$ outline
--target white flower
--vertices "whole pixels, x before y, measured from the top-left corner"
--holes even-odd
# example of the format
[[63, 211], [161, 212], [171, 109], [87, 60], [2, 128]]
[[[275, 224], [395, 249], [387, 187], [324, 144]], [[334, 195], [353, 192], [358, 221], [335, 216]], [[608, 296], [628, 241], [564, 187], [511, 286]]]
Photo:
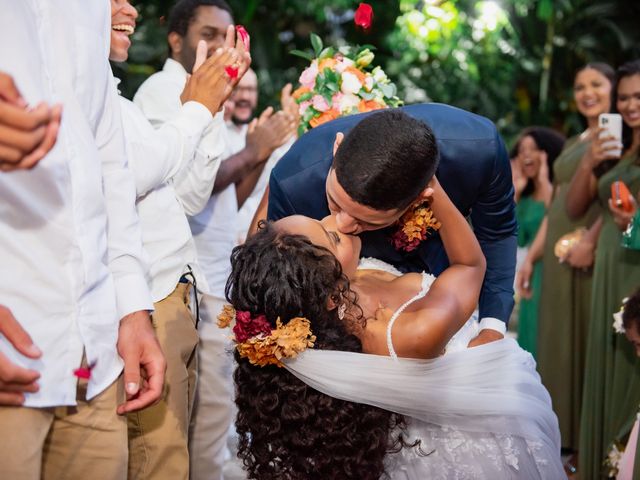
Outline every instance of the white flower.
[[348, 72], [342, 72], [342, 80], [341, 91], [345, 94], [354, 94], [359, 92], [362, 86], [358, 78], [355, 74]]
[[343, 73], [348, 67], [356, 65], [354, 61], [346, 57], [344, 57], [336, 64], [335, 69], [338, 73]]
[[371, 91], [374, 85], [374, 79], [371, 75], [367, 75], [365, 78], [364, 86], [366, 91], [369, 92]]
[[345, 94], [340, 97], [339, 102], [339, 111], [342, 113], [348, 112], [350, 110], [357, 107], [360, 101], [359, 97], [354, 94], [348, 93], [350, 94]]
[[377, 83], [386, 83], [390, 82], [385, 72], [378, 66], [377, 66], [372, 70], [371, 74], [372, 72], [373, 77]]

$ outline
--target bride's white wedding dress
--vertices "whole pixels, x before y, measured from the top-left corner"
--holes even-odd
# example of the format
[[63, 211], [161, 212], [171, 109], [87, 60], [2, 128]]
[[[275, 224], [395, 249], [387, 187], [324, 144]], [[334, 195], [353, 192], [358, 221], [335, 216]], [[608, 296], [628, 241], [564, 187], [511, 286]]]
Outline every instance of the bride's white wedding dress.
[[[477, 318], [475, 314], [448, 344], [444, 356], [431, 360], [396, 358], [390, 333], [393, 317], [388, 329], [389, 357], [358, 353], [315, 350], [307, 350], [297, 358], [286, 362], [285, 367], [297, 377], [314, 388], [336, 398], [373, 405], [405, 416], [407, 425], [404, 432], [405, 441], [410, 444], [419, 439], [420, 444], [388, 455], [386, 463], [387, 475], [394, 480], [455, 479], [533, 479], [550, 480], [566, 478], [560, 457], [560, 436], [557, 419], [551, 408], [551, 400], [536, 371], [534, 359], [511, 339], [505, 339], [469, 349], [466, 344], [478, 333]], [[400, 275], [393, 267], [375, 260], [366, 260], [360, 268], [374, 268]], [[424, 273], [421, 292], [406, 303], [404, 307], [425, 295], [435, 277]]]

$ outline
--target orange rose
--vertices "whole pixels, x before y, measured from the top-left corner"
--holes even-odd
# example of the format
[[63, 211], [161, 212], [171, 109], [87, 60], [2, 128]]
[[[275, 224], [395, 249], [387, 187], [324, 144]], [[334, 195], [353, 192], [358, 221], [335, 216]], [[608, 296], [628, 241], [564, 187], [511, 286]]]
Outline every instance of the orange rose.
[[383, 105], [382, 105], [374, 100], [365, 100], [363, 99], [359, 102], [358, 107], [358, 111], [361, 112], [367, 112], [375, 110], [387, 108]]
[[311, 90], [307, 87], [301, 86], [292, 93], [292, 97], [297, 100], [299, 98], [306, 93], [309, 93]]
[[331, 109], [314, 118], [310, 120], [309, 124], [311, 128], [315, 128], [317, 126], [338, 118], [340, 114], [337, 110]]
[[318, 70], [321, 74], [323, 72], [325, 68], [328, 68], [333, 70], [337, 62], [334, 58], [326, 58], [321, 60], [320, 59], [318, 66]]

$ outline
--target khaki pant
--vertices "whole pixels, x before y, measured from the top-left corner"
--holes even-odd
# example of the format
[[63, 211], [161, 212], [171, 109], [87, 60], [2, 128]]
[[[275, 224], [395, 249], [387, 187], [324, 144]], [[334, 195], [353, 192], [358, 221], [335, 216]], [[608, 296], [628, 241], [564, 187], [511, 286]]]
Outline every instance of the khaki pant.
[[198, 362], [199, 377], [196, 395], [196, 402], [191, 422], [190, 443], [191, 480], [221, 480], [224, 461], [229, 454], [227, 446], [228, 433], [232, 418], [233, 394], [231, 371], [232, 367], [231, 344], [229, 339], [230, 331], [217, 328], [217, 316], [226, 302], [225, 300], [209, 297], [201, 306], [201, 320], [199, 326], [200, 342], [198, 350]]
[[90, 401], [85, 401], [87, 380], [80, 378], [77, 393], [77, 407], [36, 408], [20, 407], [0, 407], [0, 477], [4, 479], [29, 480], [51, 479], [82, 480], [89, 478], [96, 480], [125, 480], [127, 473], [127, 427], [125, 417], [116, 415], [116, 406], [125, 400], [122, 375], [118, 380]]
[[190, 309], [190, 284], [179, 283], [176, 288], [168, 297], [154, 304], [155, 309], [152, 318], [157, 337], [164, 353], [167, 364], [163, 397], [156, 405], [128, 415], [129, 437], [129, 480], [150, 479], [187, 480], [189, 475], [188, 430], [196, 382], [196, 348], [198, 340], [194, 317]]

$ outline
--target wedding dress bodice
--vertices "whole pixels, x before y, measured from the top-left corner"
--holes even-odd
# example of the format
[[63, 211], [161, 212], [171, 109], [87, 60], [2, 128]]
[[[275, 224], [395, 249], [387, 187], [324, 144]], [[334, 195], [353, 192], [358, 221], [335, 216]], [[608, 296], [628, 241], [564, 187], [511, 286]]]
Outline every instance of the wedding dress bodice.
[[[393, 346], [392, 329], [397, 319], [407, 307], [416, 301], [424, 297], [435, 280], [435, 276], [423, 272], [422, 275], [421, 287], [418, 293], [409, 299], [398, 308], [393, 314], [388, 324], [386, 333], [387, 345], [390, 357], [396, 359], [398, 358]], [[478, 311], [476, 310], [465, 324], [451, 339], [446, 345], [445, 352], [449, 353], [466, 349], [468, 344], [471, 339], [478, 335], [479, 331], [478, 318]], [[384, 271], [399, 277], [403, 274], [395, 268], [395, 267], [383, 261], [373, 258], [367, 257], [360, 260], [358, 269], [365, 270], [375, 270]]]

